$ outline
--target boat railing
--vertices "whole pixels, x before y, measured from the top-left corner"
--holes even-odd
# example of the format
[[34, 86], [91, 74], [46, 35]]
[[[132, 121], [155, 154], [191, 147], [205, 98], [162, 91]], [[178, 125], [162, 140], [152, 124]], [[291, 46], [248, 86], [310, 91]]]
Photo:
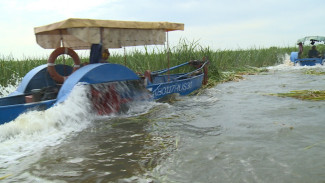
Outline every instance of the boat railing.
[[154, 75], [159, 75], [175, 69], [189, 64], [191, 62], [187, 62], [170, 68], [160, 70], [152, 72], [151, 74]]
[[200, 67], [192, 71], [179, 76], [174, 79], [175, 80], [177, 80], [191, 75], [198, 72], [198, 71], [203, 70], [203, 69], [209, 62], [210, 61], [205, 61]]
[[[152, 72], [151, 75], [159, 75], [167, 72], [178, 68], [183, 66], [188, 65], [194, 62], [202, 62], [200, 61], [195, 61], [197, 60], [193, 61], [186, 62], [182, 64], [175, 66], [169, 68], [156, 71]], [[192, 72], [185, 74], [186, 75], [191, 73], [191, 74], [199, 70], [203, 69], [203, 67], [210, 61], [205, 61], [200, 68], [198, 68]]]

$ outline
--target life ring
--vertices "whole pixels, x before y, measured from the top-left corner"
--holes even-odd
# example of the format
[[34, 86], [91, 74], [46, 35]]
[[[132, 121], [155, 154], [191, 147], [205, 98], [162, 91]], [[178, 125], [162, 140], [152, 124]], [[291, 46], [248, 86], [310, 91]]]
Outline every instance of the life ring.
[[51, 53], [49, 57], [48, 62], [47, 70], [52, 78], [53, 79], [58, 83], [61, 84], [66, 80], [67, 76], [63, 76], [58, 73], [57, 72], [55, 69], [55, 61], [59, 55], [66, 54], [68, 55], [73, 59], [74, 63], [73, 70], [72, 72], [76, 71], [80, 66], [80, 59], [76, 52], [73, 49], [65, 47], [60, 47], [58, 48], [57, 48]]

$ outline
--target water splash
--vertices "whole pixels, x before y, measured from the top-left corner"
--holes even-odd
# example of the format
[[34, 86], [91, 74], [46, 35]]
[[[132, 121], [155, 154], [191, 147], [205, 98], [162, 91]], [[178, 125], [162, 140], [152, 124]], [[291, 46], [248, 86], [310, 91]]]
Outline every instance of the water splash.
[[11, 84], [10, 84], [5, 87], [1, 85], [0, 86], [0, 97], [4, 97], [8, 95], [14, 91], [16, 90], [22, 79], [23, 78], [20, 78], [14, 74], [11, 78], [9, 82], [8, 80], [8, 83], [13, 83]]
[[116, 113], [124, 113], [128, 111], [129, 107], [129, 103], [133, 101], [141, 101], [152, 100], [152, 96], [144, 86], [142, 82], [136, 81], [124, 81], [114, 82], [99, 84], [95, 84], [90, 86], [90, 97], [94, 107], [95, 111], [100, 115], [108, 115]]
[[290, 55], [286, 54], [283, 59], [283, 60], [282, 64], [281, 64], [274, 66], [267, 67], [268, 70], [273, 71], [298, 71], [308, 69], [318, 69], [325, 70], [325, 68], [324, 66], [320, 64], [316, 64], [315, 66], [294, 66], [293, 62], [290, 61]]
[[[159, 104], [154, 101], [152, 95], [143, 85], [143, 84], [138, 81], [125, 81], [121, 82], [115, 82], [103, 84], [98, 84], [90, 86], [93, 92], [94, 89], [101, 92], [100, 96], [95, 100], [94, 108], [96, 113], [101, 114], [96, 116], [96, 120], [100, 120], [112, 118], [116, 117], [120, 117], [125, 118], [142, 114], [147, 113], [150, 109]], [[107, 99], [114, 98], [114, 100], [103, 99], [106, 95]], [[94, 95], [92, 100], [94, 103]], [[102, 102], [98, 102], [98, 98], [100, 101]]]
[[[118, 93], [123, 91], [123, 97], [134, 97], [133, 101], [127, 104], [127, 111], [123, 111], [126, 113], [113, 113], [108, 115], [100, 116], [94, 111], [94, 107], [92, 101], [89, 97], [91, 92], [91, 86], [87, 85], [76, 85], [67, 100], [44, 111], [30, 111], [22, 114], [14, 120], [6, 124], [0, 125], [0, 168], [7, 168], [17, 163], [21, 164], [19, 159], [25, 159], [42, 152], [45, 147], [58, 145], [68, 137], [77, 133], [85, 129], [91, 125], [93, 121], [100, 120], [105, 120], [116, 117], [127, 117], [137, 115], [148, 112], [156, 103], [152, 101], [144, 100], [144, 98], [149, 99], [148, 92], [142, 92], [142, 88], [135, 90], [136, 85], [129, 85], [125, 83], [115, 83], [115, 89]], [[27, 161], [30, 163], [36, 160], [32, 161]]]
[[88, 87], [80, 85], [74, 88], [69, 98], [63, 103], [55, 106], [44, 111], [31, 111], [21, 115], [13, 121], [0, 126], [0, 167], [5, 167], [16, 162], [19, 158], [39, 152], [43, 147], [55, 145], [59, 143], [72, 133], [80, 131], [87, 127], [91, 122], [93, 118], [93, 114], [89, 112], [91, 105], [87, 95]]

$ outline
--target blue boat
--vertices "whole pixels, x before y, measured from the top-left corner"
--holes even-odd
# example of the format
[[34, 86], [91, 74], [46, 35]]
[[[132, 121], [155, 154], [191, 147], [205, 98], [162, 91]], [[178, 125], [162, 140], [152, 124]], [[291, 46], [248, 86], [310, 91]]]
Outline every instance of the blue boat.
[[[299, 52], [291, 52], [290, 59], [290, 61], [294, 63], [294, 65], [305, 66], [313, 66], [317, 64], [322, 65], [324, 65], [325, 58], [323, 52], [323, 55], [319, 53], [316, 49], [316, 45], [323, 44], [325, 43], [325, 37], [321, 36], [308, 36], [297, 40], [297, 44], [299, 47]], [[308, 55], [304, 49], [304, 44], [310, 42], [311, 50], [309, 50]]]
[[[157, 71], [147, 71], [143, 74], [138, 74], [125, 66], [118, 64], [103, 62], [102, 56], [106, 49], [119, 48], [127, 46], [148, 45], [161, 45], [165, 44], [167, 35], [169, 31], [180, 30], [184, 30], [184, 24], [179, 23], [161, 22], [150, 22], [80, 19], [72, 18], [63, 21], [39, 27], [34, 28], [37, 43], [42, 47], [46, 49], [54, 49], [49, 58], [47, 64], [38, 66], [27, 73], [16, 90], [6, 97], [0, 98], [0, 125], [11, 121], [17, 118], [20, 114], [34, 110], [44, 110], [63, 102], [67, 99], [76, 85], [86, 85], [89, 89], [87, 95], [93, 103], [94, 110], [100, 115], [105, 115], [121, 111], [127, 103], [137, 98], [148, 100], [158, 100], [173, 94], [186, 95], [200, 88], [203, 84], [207, 84], [208, 60], [200, 61], [189, 61], [179, 65]], [[78, 54], [73, 50], [79, 50], [82, 49], [90, 49], [90, 55], [89, 62], [81, 64]], [[66, 64], [55, 64], [55, 61], [61, 56], [67, 55], [71, 57], [74, 63], [73, 66]], [[193, 66], [193, 70], [187, 73], [169, 74], [170, 71], [188, 65]], [[128, 86], [127, 90], [120, 89], [119, 85]]]

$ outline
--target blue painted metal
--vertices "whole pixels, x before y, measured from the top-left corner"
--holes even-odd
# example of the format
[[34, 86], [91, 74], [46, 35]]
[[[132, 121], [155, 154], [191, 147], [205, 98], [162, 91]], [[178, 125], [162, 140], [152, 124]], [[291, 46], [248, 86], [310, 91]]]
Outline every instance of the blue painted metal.
[[[48, 100], [32, 103], [26, 103], [25, 96], [33, 94], [32, 90], [35, 89], [47, 88], [56, 86], [56, 84], [50, 76], [47, 71], [47, 64], [36, 67], [28, 72], [22, 80], [21, 84], [18, 86], [17, 90], [13, 92], [6, 97], [0, 98], [0, 124], [14, 120], [18, 116], [22, 113], [31, 110], [43, 110], [48, 108], [53, 105], [56, 101], [56, 99]], [[60, 64], [55, 66], [58, 73], [65, 76], [68, 75], [72, 72], [72, 66], [62, 65]]]
[[295, 65], [306, 66], [315, 66], [317, 64], [323, 65], [323, 59], [321, 58], [304, 58], [300, 59], [296, 59], [294, 62]]
[[[30, 103], [26, 103], [25, 96], [33, 93], [32, 89], [38, 89], [52, 87], [56, 87], [56, 84], [50, 76], [47, 71], [47, 65], [42, 65], [37, 67], [33, 69], [23, 78], [22, 82], [19, 86], [16, 91], [11, 94], [7, 97], [0, 98], [0, 124], [2, 124], [13, 120], [22, 113], [31, 110], [43, 110], [47, 109], [56, 104], [64, 101], [68, 96], [72, 90], [74, 86], [80, 83], [87, 84], [91, 84], [106, 83], [116, 81], [137, 80], [141, 79], [133, 71], [124, 66], [117, 64], [100, 63], [96, 64], [91, 64], [83, 67], [71, 74], [61, 87], [57, 96], [57, 98], [43, 101]], [[61, 65], [57, 65], [56, 69], [59, 74], [67, 76], [72, 72], [72, 68]]]
[[[191, 62], [187, 62], [167, 69], [159, 70], [161, 71], [152, 72], [153, 81], [152, 82], [148, 81], [147, 84], [147, 89], [152, 92], [154, 99], [159, 99], [171, 94], [176, 93], [180, 94], [181, 95], [187, 95], [194, 91], [198, 89], [202, 86], [202, 82], [204, 77], [204, 73], [200, 72], [203, 68], [208, 62], [203, 63], [200, 67], [196, 69], [191, 72], [180, 74], [160, 75], [163, 73], [167, 72], [168, 70], [172, 70], [189, 64]], [[195, 74], [195, 73], [199, 73], [200, 74]], [[155, 74], [158, 73], [160, 74]]]
[[290, 59], [291, 62], [293, 62], [298, 59], [298, 52], [291, 52]]
[[[20, 95], [24, 94], [29, 93], [32, 91], [30, 90], [37, 89], [47, 87], [52, 87], [57, 86], [55, 82], [48, 73], [47, 70], [47, 64], [45, 64], [37, 67], [28, 72], [22, 80], [21, 84], [18, 86], [17, 90], [10, 94], [8, 95], [11, 96]], [[72, 67], [65, 65], [59, 64], [55, 66], [55, 68], [60, 75], [66, 76], [70, 75], [72, 71]]]
[[159, 74], [157, 75], [162, 74], [175, 69], [189, 64], [189, 62], [187, 62], [176, 66], [174, 66], [170, 68], [164, 69], [157, 71], [153, 71], [152, 73], [153, 75], [157, 74]]
[[[147, 86], [147, 89], [152, 92], [154, 100], [155, 99], [159, 99], [171, 94], [176, 93], [180, 94], [181, 95], [187, 95], [196, 90], [200, 88], [202, 85], [204, 75], [202, 72], [202, 74], [186, 78], [180, 78], [178, 77], [184, 74], [167, 75], [163, 76], [156, 76], [153, 82], [158, 84], [151, 84]], [[178, 81], [174, 79], [179, 78]], [[172, 81], [168, 82], [168, 80], [169, 79]]]
[[133, 72], [133, 71], [126, 67], [118, 64], [102, 63], [98, 63], [96, 64], [90, 64], [83, 67], [72, 73], [64, 83], [62, 86], [58, 95], [58, 99], [57, 103], [63, 102], [68, 96], [72, 90], [74, 86], [78, 84], [78, 83], [91, 84], [106, 83], [116, 81], [134, 80], [138, 80], [140, 79], [137, 74]]
[[298, 52], [292, 52], [290, 56], [290, 61], [294, 63], [294, 65], [307, 66], [313, 66], [317, 64], [323, 65], [324, 63], [324, 59], [322, 58], [298, 58]]
[[[64, 83], [59, 90], [56, 98], [43, 100], [38, 102], [26, 103], [25, 97], [28, 95], [32, 95], [34, 89], [57, 87], [57, 85], [47, 72], [47, 65], [41, 65], [31, 70], [23, 79], [17, 90], [7, 97], [0, 98], [0, 124], [1, 124], [11, 121], [24, 112], [31, 110], [45, 110], [65, 100], [77, 84], [97, 84], [122, 81], [131, 81], [140, 80], [139, 76], [127, 67], [118, 64], [102, 63], [97, 63], [84, 66], [71, 74]], [[153, 76], [153, 83], [148, 82], [147, 89], [152, 92], [154, 99], [159, 99], [167, 95], [174, 93], [178, 93], [181, 95], [186, 95], [196, 90], [201, 87], [204, 73], [194, 73], [203, 68], [206, 63], [199, 68], [189, 73], [165, 75], [161, 75], [161, 74], [173, 69], [189, 64], [188, 62], [168, 69], [162, 70]], [[72, 68], [57, 64], [56, 69], [61, 75], [67, 76], [72, 72]]]
[[[54, 100], [49, 100], [36, 103], [30, 103], [26, 104], [24, 100], [24, 103], [21, 103], [9, 105], [1, 105], [0, 108], [0, 125], [7, 122], [14, 120], [16, 118], [21, 114], [28, 111], [33, 110], [43, 110], [47, 109], [53, 105], [55, 103], [56, 99], [52, 99]], [[3, 99], [8, 101], [12, 99], [12, 97], [4, 97], [6, 98], [1, 98], [1, 100]], [[25, 97], [23, 96], [13, 96], [16, 97]]]

